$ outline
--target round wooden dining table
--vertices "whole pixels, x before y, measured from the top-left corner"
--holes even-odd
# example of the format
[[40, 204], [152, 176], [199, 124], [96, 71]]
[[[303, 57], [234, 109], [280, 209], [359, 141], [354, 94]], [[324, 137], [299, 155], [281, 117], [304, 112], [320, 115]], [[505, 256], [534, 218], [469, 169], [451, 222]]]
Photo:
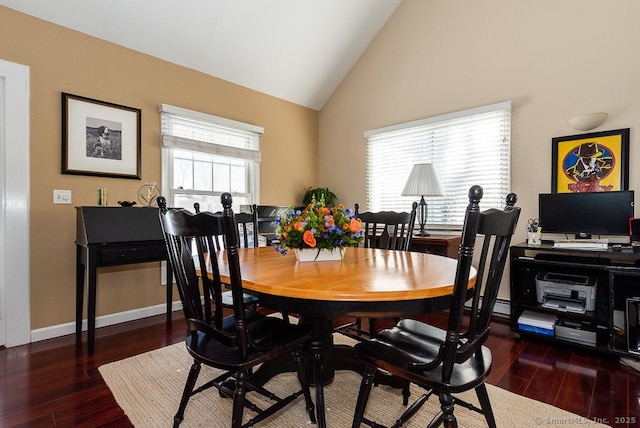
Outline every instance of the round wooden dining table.
[[[324, 422], [324, 399], [323, 386], [333, 381], [335, 370], [349, 370], [362, 373], [364, 367], [349, 345], [334, 345], [332, 318], [345, 316], [366, 317], [408, 317], [412, 315], [441, 310], [448, 307], [453, 288], [458, 260], [441, 256], [422, 253], [364, 248], [346, 248], [343, 259], [338, 261], [313, 261], [299, 262], [292, 250], [283, 256], [274, 247], [238, 248], [243, 287], [246, 291], [256, 294], [264, 307], [299, 315], [301, 324], [309, 325], [312, 332], [312, 338], [305, 348], [308, 353], [321, 359], [322, 370], [313, 374], [311, 381], [318, 387], [316, 391], [319, 421]], [[263, 384], [279, 373], [294, 370], [293, 365], [280, 362], [272, 364], [265, 364], [252, 375], [252, 383]], [[225, 250], [217, 254], [222, 282], [230, 281]], [[468, 285], [469, 290], [475, 285], [476, 270], [472, 269]]]
[[[422, 253], [364, 248], [346, 248], [342, 261], [314, 261], [298, 262], [292, 250], [283, 256], [271, 246], [239, 249], [239, 255], [243, 287], [259, 296], [265, 306], [302, 315], [327, 317], [344, 316], [401, 316], [427, 312], [442, 309], [446, 306], [453, 289], [457, 260], [441, 256]], [[226, 254], [223, 250], [218, 255], [218, 262], [223, 281], [229, 281]], [[475, 270], [469, 279], [469, 289], [475, 285]]]

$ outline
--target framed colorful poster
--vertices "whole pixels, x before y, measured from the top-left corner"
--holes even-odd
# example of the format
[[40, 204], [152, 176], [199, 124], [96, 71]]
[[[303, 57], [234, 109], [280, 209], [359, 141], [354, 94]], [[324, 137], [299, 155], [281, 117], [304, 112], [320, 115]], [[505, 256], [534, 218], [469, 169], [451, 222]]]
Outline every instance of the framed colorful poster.
[[70, 94], [62, 93], [62, 173], [120, 178], [141, 179], [141, 109], [124, 106]]
[[552, 138], [552, 193], [602, 192], [628, 190], [629, 174], [629, 142], [630, 128]]

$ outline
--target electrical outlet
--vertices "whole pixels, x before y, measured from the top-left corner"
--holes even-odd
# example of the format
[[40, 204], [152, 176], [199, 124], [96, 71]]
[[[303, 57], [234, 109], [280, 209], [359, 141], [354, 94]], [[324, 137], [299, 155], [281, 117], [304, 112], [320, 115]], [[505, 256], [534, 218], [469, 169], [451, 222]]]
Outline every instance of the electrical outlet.
[[53, 203], [56, 204], [71, 204], [72, 202], [72, 191], [70, 190], [62, 190], [54, 189], [53, 192]]

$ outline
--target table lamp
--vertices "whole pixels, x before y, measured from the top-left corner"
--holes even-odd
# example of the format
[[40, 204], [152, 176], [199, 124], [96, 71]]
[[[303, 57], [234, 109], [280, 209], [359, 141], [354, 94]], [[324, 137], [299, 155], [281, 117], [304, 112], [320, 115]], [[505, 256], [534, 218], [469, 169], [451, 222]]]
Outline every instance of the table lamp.
[[425, 231], [425, 225], [427, 221], [427, 214], [428, 216], [427, 204], [423, 196], [444, 196], [444, 192], [435, 168], [431, 163], [424, 163], [422, 164], [415, 164], [405, 185], [402, 196], [422, 196], [419, 205], [419, 219], [420, 231], [416, 234], [419, 236], [429, 236], [429, 233]]

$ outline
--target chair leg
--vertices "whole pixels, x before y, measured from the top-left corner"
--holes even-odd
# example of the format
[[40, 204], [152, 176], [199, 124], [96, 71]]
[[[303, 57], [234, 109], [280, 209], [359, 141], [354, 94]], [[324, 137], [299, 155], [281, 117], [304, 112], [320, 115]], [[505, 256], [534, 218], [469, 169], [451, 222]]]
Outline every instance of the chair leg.
[[301, 352], [298, 348], [293, 351], [294, 360], [296, 364], [297, 370], [298, 378], [300, 382], [302, 390], [305, 400], [306, 406], [310, 419], [311, 423], [316, 424], [315, 408], [314, 404], [311, 398], [310, 390], [309, 381], [304, 368], [305, 368]]
[[442, 414], [443, 412], [442, 418], [443, 424], [445, 428], [457, 428], [457, 421], [454, 414], [454, 398], [448, 393], [441, 393], [439, 397], [440, 399]]
[[201, 364], [195, 361], [191, 367], [183, 392], [179, 408], [174, 418], [174, 428], [177, 428], [184, 419], [184, 413], [188, 402], [193, 390], [199, 374], [201, 368]]
[[491, 428], [495, 428], [496, 426], [495, 418], [492, 409], [485, 383], [475, 389], [476, 393], [484, 415], [489, 427]]
[[410, 390], [410, 382], [406, 380], [404, 380], [403, 389], [402, 387], [403, 406], [407, 406], [408, 405], [411, 393]]
[[364, 418], [364, 413], [366, 408], [370, 393], [373, 386], [373, 380], [377, 371], [376, 366], [366, 365], [360, 387], [357, 401], [355, 409], [353, 422], [352, 424], [352, 428], [359, 428]]
[[241, 428], [242, 424], [243, 414], [245, 405], [246, 383], [248, 374], [245, 370], [237, 373], [236, 380], [236, 385], [233, 400], [232, 422], [231, 425], [232, 428]]
[[282, 318], [287, 325], [289, 325], [290, 324], [289, 313], [284, 311], [281, 311]]
[[[392, 428], [401, 427], [419, 411], [427, 401], [432, 394], [432, 392], [429, 392], [419, 397], [416, 401], [409, 406], [396, 422]], [[438, 419], [437, 423], [431, 422], [428, 426], [428, 428], [436, 427], [440, 422]]]
[[442, 422], [443, 412], [440, 410], [432, 420], [427, 427], [428, 428], [435, 428], [439, 426]]
[[376, 319], [372, 318], [369, 318], [369, 334], [370, 338], [373, 338], [377, 336], [377, 332]]
[[313, 354], [313, 370], [314, 382], [316, 390], [316, 400], [317, 418], [318, 428], [326, 428], [326, 418], [324, 397], [323, 368], [320, 351]]

